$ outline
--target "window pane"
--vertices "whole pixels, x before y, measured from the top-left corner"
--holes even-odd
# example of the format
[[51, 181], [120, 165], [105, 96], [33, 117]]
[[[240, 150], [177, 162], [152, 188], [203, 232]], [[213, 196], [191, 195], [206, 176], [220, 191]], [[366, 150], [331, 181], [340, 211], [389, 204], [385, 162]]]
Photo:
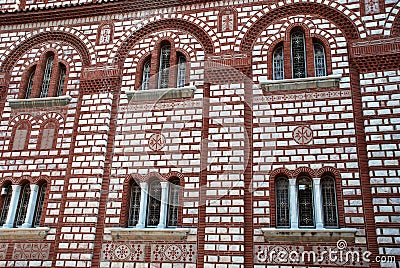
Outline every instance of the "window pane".
[[314, 58], [315, 76], [318, 77], [322, 76], [326, 76], [326, 61], [324, 48], [321, 44], [315, 43], [314, 44]]
[[177, 226], [178, 224], [178, 211], [179, 205], [180, 187], [179, 180], [175, 180], [170, 182], [169, 189], [169, 196], [168, 215], [167, 226]]
[[148, 60], [144, 63], [143, 67], [142, 82], [142, 87], [141, 85], [142, 90], [147, 90], [149, 89], [150, 75], [150, 68], [151, 70], [150, 60]]
[[66, 75], [66, 67], [62, 64], [60, 64], [60, 71], [59, 80], [57, 91], [57, 96], [61, 96], [63, 93], [64, 86]]
[[302, 78], [306, 77], [306, 67], [305, 48], [305, 44], [304, 33], [301, 31], [297, 30], [292, 32], [291, 36], [292, 56], [292, 66], [293, 78]]
[[336, 201], [336, 197], [335, 182], [333, 178], [329, 177], [324, 177], [326, 178], [323, 178], [321, 183], [322, 189], [322, 194], [324, 221], [324, 226], [327, 227], [338, 227], [337, 206]]
[[184, 87], [186, 83], [186, 58], [182, 55], [180, 55], [178, 59], [178, 68], [177, 83], [177, 87]]
[[7, 191], [6, 195], [4, 195], [3, 199], [2, 210], [0, 216], [0, 228], [6, 221], [6, 220], [10, 204], [12, 193], [12, 186], [10, 185], [6, 187]]
[[140, 207], [141, 189], [139, 185], [135, 182], [132, 183], [130, 194], [130, 200], [129, 211], [128, 226], [131, 227], [136, 226], [137, 222], [138, 223]]
[[22, 123], [18, 125], [13, 138], [13, 145], [12, 149], [15, 150], [22, 150], [26, 148], [26, 143], [28, 136], [29, 128], [29, 124], [26, 122], [22, 122]]
[[160, 214], [161, 200], [161, 185], [159, 181], [155, 180], [151, 182], [149, 189], [149, 198], [148, 202], [147, 219], [147, 226], [154, 227], [158, 225], [159, 223]]
[[15, 226], [21, 226], [24, 222], [25, 220], [28, 207], [30, 194], [30, 186], [29, 184], [25, 184], [22, 188], [18, 206], [16, 222]]
[[51, 75], [53, 67], [54, 59], [54, 55], [50, 55], [47, 60], [46, 63], [44, 75], [43, 77], [42, 88], [40, 96], [41, 98], [46, 97], [48, 96], [48, 92], [50, 83]]
[[168, 88], [169, 76], [170, 59], [171, 47], [170, 45], [164, 45], [161, 49], [160, 58], [159, 77], [159, 88]]
[[25, 93], [25, 98], [28, 99], [29, 99], [32, 91], [33, 81], [34, 83], [35, 67], [31, 72], [30, 76], [29, 77], [28, 83]]
[[46, 124], [42, 131], [43, 131], [42, 136], [40, 147], [40, 149], [44, 150], [47, 149], [52, 149], [55, 141], [55, 135], [56, 127], [55, 123], [51, 122], [50, 122]]
[[279, 178], [276, 182], [276, 215], [277, 227], [290, 227], [289, 202], [289, 188], [288, 180], [285, 178]]
[[280, 46], [274, 50], [273, 57], [273, 79], [276, 80], [280, 80], [284, 79], [284, 63], [283, 46]]
[[39, 190], [36, 204], [35, 213], [33, 224], [34, 227], [40, 226], [40, 222], [45, 198], [46, 193], [47, 185], [48, 184], [44, 183], [40, 186]]
[[313, 186], [312, 181], [311, 179], [307, 177], [303, 177], [298, 180], [298, 195], [299, 217], [299, 226], [302, 227], [314, 227], [314, 223], [313, 200]]

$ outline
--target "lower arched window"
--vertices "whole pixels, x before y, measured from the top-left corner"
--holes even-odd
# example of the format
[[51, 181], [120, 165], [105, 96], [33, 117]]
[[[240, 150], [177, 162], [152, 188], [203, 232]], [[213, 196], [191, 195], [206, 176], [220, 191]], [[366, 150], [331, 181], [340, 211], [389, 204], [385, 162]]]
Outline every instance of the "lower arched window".
[[33, 226], [35, 227], [40, 226], [40, 223], [43, 209], [47, 187], [47, 183], [42, 183], [39, 187], [36, 204], [35, 208], [35, 212], [33, 222]]
[[24, 224], [26, 217], [28, 209], [30, 195], [31, 193], [31, 191], [29, 183], [25, 183], [21, 188], [21, 191], [18, 205], [17, 210], [17, 216], [15, 221], [15, 225], [17, 226], [21, 226]]
[[159, 180], [153, 180], [149, 185], [149, 190], [147, 214], [147, 219], [146, 226], [149, 227], [156, 227], [159, 223], [160, 218], [161, 200], [161, 185]]
[[289, 202], [289, 184], [288, 179], [284, 177], [281, 177], [276, 179], [275, 185], [276, 199], [276, 219], [277, 227], [281, 227], [282, 228], [286, 227], [290, 227], [290, 223]]
[[138, 185], [136, 181], [134, 181], [131, 186], [130, 193], [130, 202], [129, 209], [128, 226], [130, 227], [134, 227], [138, 223], [140, 210], [141, 193], [141, 189], [139, 185]]
[[304, 176], [299, 178], [297, 182], [298, 190], [298, 211], [299, 223], [299, 227], [314, 227], [314, 218], [313, 195], [313, 183], [310, 177]]
[[6, 222], [7, 216], [9, 209], [11, 199], [12, 195], [12, 188], [11, 184], [7, 186], [3, 186], [1, 190], [2, 200], [2, 208], [0, 216], [0, 227], [4, 225]]
[[337, 207], [336, 196], [335, 180], [331, 177], [329, 176], [325, 176], [321, 179], [322, 201], [323, 213], [324, 223], [324, 227], [329, 227], [333, 228], [338, 227]]
[[169, 196], [168, 213], [167, 226], [169, 227], [173, 227], [178, 225], [178, 212], [179, 204], [180, 190], [180, 186], [179, 179], [175, 179], [170, 181], [169, 188]]

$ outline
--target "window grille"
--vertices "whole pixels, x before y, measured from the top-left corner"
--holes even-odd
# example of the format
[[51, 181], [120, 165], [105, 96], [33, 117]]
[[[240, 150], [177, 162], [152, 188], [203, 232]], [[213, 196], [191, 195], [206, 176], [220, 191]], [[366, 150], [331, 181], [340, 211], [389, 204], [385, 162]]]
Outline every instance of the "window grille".
[[35, 73], [35, 69], [37, 68], [34, 68], [31, 73], [29, 77], [28, 83], [27, 86], [25, 93], [25, 98], [28, 99], [30, 98], [32, 90], [34, 79]]
[[169, 44], [167, 45], [162, 46], [160, 56], [159, 76], [159, 88], [168, 88], [169, 80], [169, 73], [170, 61], [171, 47]]
[[179, 55], [178, 58], [178, 68], [177, 83], [177, 87], [184, 87], [186, 83], [186, 59], [183, 55]]
[[35, 213], [33, 222], [33, 226], [38, 227], [36, 226], [40, 226], [40, 222], [43, 208], [44, 204], [47, 187], [47, 185], [48, 184], [44, 183], [40, 186], [38, 193], [37, 202], [36, 201]]
[[273, 57], [273, 79], [276, 80], [280, 80], [284, 79], [284, 63], [283, 46], [279, 46], [274, 50]]
[[142, 83], [142, 90], [147, 90], [149, 89], [150, 79], [150, 72], [151, 68], [150, 59], [146, 61], [143, 66]]
[[130, 198], [129, 215], [128, 222], [128, 226], [131, 227], [135, 226], [138, 222], [139, 218], [140, 205], [141, 195], [141, 189], [139, 185], [135, 182], [131, 185]]
[[305, 78], [306, 76], [306, 64], [305, 41], [304, 34], [302, 31], [298, 30], [294, 30], [291, 35], [291, 39], [292, 59], [292, 68], [293, 78]]
[[64, 85], [66, 76], [66, 67], [62, 64], [60, 64], [60, 70], [59, 81], [57, 89], [57, 96], [62, 96], [63, 94]]
[[289, 184], [287, 179], [285, 178], [278, 178], [275, 185], [276, 191], [276, 215], [277, 227], [290, 227], [289, 201]]
[[6, 223], [7, 216], [9, 209], [11, 199], [12, 195], [12, 186], [10, 185], [9, 184], [6, 188], [7, 193], [6, 194], [3, 198], [2, 211], [1, 209], [0, 220], [0, 227]]
[[324, 224], [325, 227], [338, 227], [337, 207], [336, 196], [335, 182], [333, 178], [328, 176], [323, 178], [322, 179], [321, 183], [322, 193], [322, 199], [323, 205], [322, 203], [323, 208]]
[[147, 226], [150, 227], [154, 227], [158, 225], [159, 223], [160, 214], [161, 200], [161, 185], [159, 181], [158, 180], [154, 180], [150, 183], [149, 188], [149, 196], [147, 212]]
[[169, 187], [169, 197], [168, 214], [168, 218], [167, 225], [170, 226], [177, 226], [178, 224], [178, 210], [179, 206], [180, 188], [180, 183], [178, 179], [171, 181]]
[[25, 221], [26, 216], [29, 202], [30, 192], [30, 186], [29, 184], [25, 184], [22, 188], [19, 200], [18, 208], [17, 212], [17, 216], [15, 224], [17, 226], [21, 226]]
[[326, 61], [324, 48], [321, 44], [317, 43], [314, 43], [314, 60], [315, 76], [317, 77], [326, 76]]
[[49, 88], [51, 77], [54, 61], [54, 55], [50, 55], [47, 59], [45, 68], [44, 77], [43, 75], [42, 89], [40, 95], [41, 98], [49, 96], [48, 95]]
[[309, 177], [303, 177], [298, 179], [298, 199], [299, 221], [299, 226], [302, 227], [314, 227], [314, 220], [313, 197], [313, 186], [312, 181]]

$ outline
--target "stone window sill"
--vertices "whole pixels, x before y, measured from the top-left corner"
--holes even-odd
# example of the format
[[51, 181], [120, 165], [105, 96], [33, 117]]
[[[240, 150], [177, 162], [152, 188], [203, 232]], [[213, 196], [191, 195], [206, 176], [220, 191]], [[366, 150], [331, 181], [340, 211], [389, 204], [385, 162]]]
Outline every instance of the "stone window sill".
[[61, 106], [65, 106], [69, 104], [72, 99], [72, 97], [68, 96], [61, 96], [59, 97], [35, 98], [27, 99], [13, 99], [9, 100], [9, 104], [12, 109], [37, 108], [48, 107]]
[[156, 241], [182, 241], [187, 239], [188, 235], [194, 231], [193, 229], [189, 228], [169, 228], [165, 229], [151, 228], [144, 229], [128, 228], [108, 228], [108, 230], [111, 234], [113, 240], [139, 240], [144, 241], [142, 240], [149, 241], [149, 240]]
[[0, 228], [0, 241], [7, 240], [16, 240], [20, 241], [35, 240], [44, 240], [46, 237], [50, 229], [49, 227], [37, 227], [35, 228]]
[[174, 88], [161, 89], [145, 90], [140, 90], [130, 91], [126, 92], [129, 101], [136, 102], [151, 101], [155, 101], [171, 99], [177, 99], [192, 98], [196, 89], [194, 86], [186, 86], [188, 87]]
[[272, 242], [279, 242], [283, 241], [292, 242], [298, 241], [307, 242], [336, 242], [342, 239], [352, 243], [355, 241], [355, 234], [358, 230], [354, 228], [328, 229], [288, 229], [266, 228], [261, 228], [261, 230], [264, 234], [266, 240]]
[[282, 91], [289, 90], [298, 90], [316, 88], [323, 88], [338, 87], [342, 75], [328, 75], [330, 76], [318, 77], [303, 78], [295, 79], [273, 80], [268, 80], [260, 83], [262, 89], [268, 92]]

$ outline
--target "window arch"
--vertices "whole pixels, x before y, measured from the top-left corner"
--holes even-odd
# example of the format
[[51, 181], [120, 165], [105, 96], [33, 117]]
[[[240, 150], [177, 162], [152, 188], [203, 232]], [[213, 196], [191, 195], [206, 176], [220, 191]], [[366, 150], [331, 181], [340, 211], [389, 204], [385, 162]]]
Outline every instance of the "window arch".
[[15, 127], [14, 125], [14, 130], [12, 144], [12, 149], [13, 151], [17, 151], [27, 149], [27, 148], [29, 137], [31, 126], [29, 122], [27, 121], [20, 121]]
[[170, 181], [169, 186], [169, 193], [168, 191], [169, 197], [168, 207], [167, 226], [170, 227], [174, 227], [178, 226], [178, 212], [181, 187], [180, 186], [180, 181], [178, 178], [174, 178]]
[[326, 175], [322, 177], [321, 181], [322, 201], [323, 215], [324, 223], [324, 227], [328, 227], [333, 228], [338, 227], [338, 218], [337, 209], [336, 192], [335, 181], [333, 177]]
[[141, 195], [141, 189], [137, 182], [133, 181], [130, 186], [130, 194], [129, 199], [130, 201], [129, 206], [128, 223], [128, 227], [132, 227], [136, 226], [139, 220], [140, 207]]
[[310, 177], [306, 176], [299, 177], [297, 182], [298, 190], [297, 194], [298, 196], [298, 207], [299, 227], [315, 227], [314, 215], [313, 192], [313, 183]]
[[11, 184], [10, 184], [3, 186], [1, 190], [1, 202], [2, 200], [0, 219], [0, 227], [4, 225], [6, 222], [7, 217], [10, 205], [12, 194], [12, 188]]
[[19, 97], [28, 99], [31, 98], [38, 98], [55, 97], [63, 95], [68, 71], [66, 65], [60, 62], [53, 50], [44, 54], [41, 58], [39, 62], [30, 67], [24, 76], [23, 80], [22, 85], [23, 90]]
[[290, 202], [289, 197], [289, 182], [287, 178], [285, 177], [278, 177], [275, 181], [275, 185], [276, 207], [276, 219], [277, 227], [290, 227], [290, 223], [289, 202]]
[[273, 53], [273, 79], [276, 80], [280, 80], [284, 79], [284, 61], [283, 46], [284, 45], [280, 44], [275, 49]]
[[149, 227], [156, 227], [159, 223], [160, 219], [161, 205], [161, 185], [159, 180], [155, 179], [149, 184], [149, 188], [148, 193], [149, 193], [148, 200], [147, 213], [147, 217], [146, 226]]

